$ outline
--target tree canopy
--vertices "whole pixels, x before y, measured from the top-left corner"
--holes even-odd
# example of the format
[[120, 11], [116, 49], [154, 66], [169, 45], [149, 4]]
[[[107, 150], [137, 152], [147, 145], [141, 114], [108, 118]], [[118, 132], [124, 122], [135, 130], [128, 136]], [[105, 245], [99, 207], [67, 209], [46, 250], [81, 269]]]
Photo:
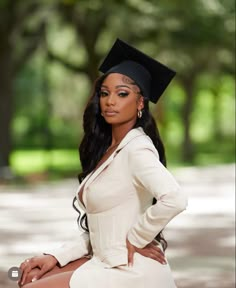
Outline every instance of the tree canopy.
[[[201, 91], [210, 91], [206, 99], [211, 99], [213, 110], [220, 112], [220, 96], [223, 92], [223, 79], [227, 79], [228, 87], [232, 87], [231, 83], [235, 72], [235, 9], [233, 0], [190, 1], [182, 0], [175, 2], [148, 0], [103, 1], [99, 0], [73, 0], [29, 1], [4, 0], [0, 2], [0, 63], [1, 69], [0, 76], [1, 96], [0, 121], [2, 129], [2, 136], [0, 142], [0, 167], [10, 166], [9, 158], [12, 150], [20, 146], [31, 147], [39, 146], [52, 147], [57, 142], [66, 147], [65, 134], [74, 146], [81, 129], [75, 127], [75, 122], [80, 125], [83, 108], [91, 89], [91, 84], [98, 75], [97, 69], [106, 52], [117, 37], [121, 38], [175, 69], [178, 73], [173, 88], [173, 92], [169, 91], [173, 100], [166, 97], [151, 109], [166, 130], [174, 124], [170, 120], [173, 114], [182, 131], [182, 156], [185, 161], [193, 161], [196, 152], [194, 148], [194, 138], [191, 131], [195, 128], [193, 111], [200, 105]], [[214, 113], [215, 135], [219, 135], [220, 117], [218, 113]], [[233, 91], [229, 90], [230, 95], [232, 100]]]

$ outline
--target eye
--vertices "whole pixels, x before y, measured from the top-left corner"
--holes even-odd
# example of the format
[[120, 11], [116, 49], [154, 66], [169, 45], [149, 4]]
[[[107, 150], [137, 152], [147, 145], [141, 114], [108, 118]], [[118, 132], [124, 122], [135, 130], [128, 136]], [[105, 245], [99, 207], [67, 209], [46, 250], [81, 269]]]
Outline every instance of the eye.
[[122, 91], [117, 94], [121, 97], [126, 97], [130, 94], [129, 93], [125, 91]]
[[99, 94], [101, 97], [105, 97], [108, 96], [108, 92], [106, 91], [100, 91]]

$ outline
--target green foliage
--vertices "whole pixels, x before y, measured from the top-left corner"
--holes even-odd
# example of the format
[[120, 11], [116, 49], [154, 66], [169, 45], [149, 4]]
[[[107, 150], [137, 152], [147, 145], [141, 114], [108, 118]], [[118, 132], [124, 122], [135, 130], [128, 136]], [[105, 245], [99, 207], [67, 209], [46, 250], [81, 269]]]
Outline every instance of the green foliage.
[[[184, 117], [183, 112], [189, 97], [193, 97], [192, 106], [188, 115], [190, 136], [194, 150], [194, 163], [226, 161], [219, 151], [219, 146], [213, 144], [220, 138], [227, 161], [232, 158], [235, 131], [234, 116], [234, 53], [235, 15], [234, 0], [193, 1], [183, 0], [179, 1], [133, 0], [118, 1], [84, 0], [52, 0], [50, 1], [36, 1], [32, 14], [29, 13], [31, 5], [20, 2], [13, 8], [19, 15], [26, 15], [23, 24], [15, 28], [9, 38], [15, 44], [11, 54], [15, 62], [20, 62], [28, 47], [38, 42], [34, 54], [21, 63], [19, 73], [14, 75], [14, 116], [12, 122], [13, 147], [17, 151], [21, 149], [43, 149], [47, 151], [59, 148], [64, 149], [76, 148], [82, 135], [82, 113], [91, 90], [91, 83], [97, 75], [97, 68], [107, 50], [117, 36], [135, 45], [147, 53], [172, 67], [178, 72], [176, 79], [165, 94], [161, 104], [162, 114], [160, 121], [161, 133], [167, 146], [171, 163], [180, 163], [187, 123], [183, 121]], [[23, 171], [19, 164], [21, 157], [13, 153], [12, 164], [16, 171]], [[0, 1], [0, 8], [5, 8], [10, 1]], [[44, 37], [38, 41], [42, 34], [41, 23], [45, 24]], [[47, 168], [44, 160], [38, 167]], [[187, 90], [189, 82], [192, 94]], [[58, 159], [65, 156], [58, 154]], [[156, 115], [156, 108], [152, 107]]]
[[78, 151], [74, 150], [68, 150], [59, 149], [50, 151], [40, 150], [17, 150], [11, 154], [11, 164], [13, 168], [13, 172], [19, 175], [25, 175], [33, 173], [41, 173], [45, 171], [49, 172], [52, 171], [56, 171], [65, 174], [69, 172], [79, 173], [81, 169], [79, 160]]

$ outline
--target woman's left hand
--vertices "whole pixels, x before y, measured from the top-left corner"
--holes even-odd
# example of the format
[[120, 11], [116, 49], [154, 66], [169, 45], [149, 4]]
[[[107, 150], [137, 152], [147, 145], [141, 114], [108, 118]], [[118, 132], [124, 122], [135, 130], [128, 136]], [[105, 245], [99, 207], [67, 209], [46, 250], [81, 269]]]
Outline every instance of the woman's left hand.
[[128, 252], [128, 266], [132, 266], [133, 265], [133, 261], [134, 253], [136, 252], [146, 257], [151, 258], [161, 263], [162, 264], [166, 264], [165, 256], [161, 249], [155, 245], [155, 242], [153, 241], [142, 248], [138, 248], [130, 243], [128, 239], [126, 239], [126, 241]]

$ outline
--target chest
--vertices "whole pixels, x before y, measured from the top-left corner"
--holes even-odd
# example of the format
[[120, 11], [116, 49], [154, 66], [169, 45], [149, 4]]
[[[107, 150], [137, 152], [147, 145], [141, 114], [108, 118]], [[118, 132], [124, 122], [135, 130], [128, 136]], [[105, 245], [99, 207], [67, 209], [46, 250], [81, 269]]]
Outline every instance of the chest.
[[87, 213], [96, 213], [105, 211], [111, 209], [120, 205], [126, 201], [135, 201], [136, 190], [134, 186], [131, 172], [128, 165], [127, 157], [124, 157], [123, 153], [119, 154], [109, 163], [103, 163], [104, 167], [100, 168], [96, 175], [91, 175], [88, 179], [84, 186], [79, 191], [79, 196], [80, 202], [84, 203]]

